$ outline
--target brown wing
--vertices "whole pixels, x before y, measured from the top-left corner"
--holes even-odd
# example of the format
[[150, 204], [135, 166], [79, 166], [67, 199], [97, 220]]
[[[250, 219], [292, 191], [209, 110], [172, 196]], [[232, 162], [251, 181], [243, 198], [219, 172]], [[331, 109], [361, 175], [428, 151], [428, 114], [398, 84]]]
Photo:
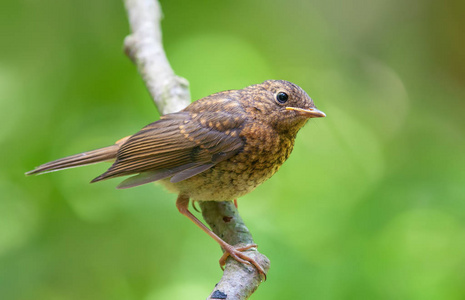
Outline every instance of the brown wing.
[[240, 114], [221, 112], [204, 112], [200, 115], [184, 112], [177, 113], [163, 116], [159, 121], [150, 124], [131, 137], [119, 149], [115, 163], [103, 174], [96, 178], [92, 182], [115, 177], [133, 174], [139, 174], [138, 176], [132, 177], [122, 183], [118, 188], [126, 188], [170, 177], [172, 182], [177, 182], [189, 178], [210, 168], [222, 161], [231, 157], [243, 148], [243, 141], [239, 136], [239, 131], [244, 119]]

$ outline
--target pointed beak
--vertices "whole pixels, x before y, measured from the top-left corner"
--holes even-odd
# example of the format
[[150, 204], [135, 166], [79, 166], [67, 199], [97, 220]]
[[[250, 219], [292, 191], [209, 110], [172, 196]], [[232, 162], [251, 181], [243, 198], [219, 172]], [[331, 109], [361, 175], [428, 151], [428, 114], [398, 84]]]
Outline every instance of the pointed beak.
[[326, 114], [323, 112], [315, 108], [305, 109], [294, 107], [286, 107], [286, 110], [292, 110], [297, 112], [304, 116], [308, 117], [309, 118], [322, 117], [326, 117]]

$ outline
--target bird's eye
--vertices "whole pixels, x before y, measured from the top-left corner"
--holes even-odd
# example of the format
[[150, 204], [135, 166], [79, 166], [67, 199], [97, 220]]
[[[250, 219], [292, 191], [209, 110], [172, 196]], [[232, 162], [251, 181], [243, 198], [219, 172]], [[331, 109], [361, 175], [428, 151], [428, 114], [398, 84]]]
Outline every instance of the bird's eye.
[[282, 92], [278, 93], [276, 97], [277, 101], [281, 103], [285, 103], [288, 99], [288, 95], [286, 93]]

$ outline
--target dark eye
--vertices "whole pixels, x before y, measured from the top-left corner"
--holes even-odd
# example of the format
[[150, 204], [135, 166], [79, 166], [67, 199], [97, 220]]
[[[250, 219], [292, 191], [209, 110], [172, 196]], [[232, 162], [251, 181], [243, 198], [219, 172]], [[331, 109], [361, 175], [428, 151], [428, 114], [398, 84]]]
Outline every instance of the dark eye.
[[286, 93], [282, 92], [278, 93], [276, 97], [277, 101], [281, 103], [285, 103], [288, 99], [288, 95]]

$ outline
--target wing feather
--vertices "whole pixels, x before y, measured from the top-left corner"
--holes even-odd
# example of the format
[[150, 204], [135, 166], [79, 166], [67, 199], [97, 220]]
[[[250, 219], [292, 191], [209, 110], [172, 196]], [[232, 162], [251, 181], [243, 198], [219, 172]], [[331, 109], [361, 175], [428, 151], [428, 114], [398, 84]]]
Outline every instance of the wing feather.
[[[239, 152], [245, 144], [237, 132], [230, 134], [240, 128], [244, 120], [239, 113], [204, 113], [200, 116], [186, 112], [177, 113], [163, 116], [159, 121], [150, 124], [128, 139], [119, 149], [115, 163], [104, 173], [96, 178], [92, 182], [115, 177], [134, 174], [139, 174], [122, 182], [117, 188], [127, 188], [170, 177], [172, 182], [178, 182], [194, 176], [211, 168], [218, 163], [229, 158]], [[199, 118], [207, 118], [210, 122], [205, 122]]]
[[169, 169], [159, 169], [161, 170], [143, 172], [135, 176], [130, 177], [126, 179], [117, 186], [118, 189], [124, 189], [133, 187], [159, 180], [172, 176], [178, 172], [181, 172], [192, 167], [197, 164], [193, 163], [192, 164], [188, 164], [181, 166], [177, 168]]
[[169, 180], [173, 183], [176, 183], [194, 176], [209, 169], [215, 165], [214, 163], [207, 163], [209, 164], [205, 164], [190, 168], [177, 173]]

